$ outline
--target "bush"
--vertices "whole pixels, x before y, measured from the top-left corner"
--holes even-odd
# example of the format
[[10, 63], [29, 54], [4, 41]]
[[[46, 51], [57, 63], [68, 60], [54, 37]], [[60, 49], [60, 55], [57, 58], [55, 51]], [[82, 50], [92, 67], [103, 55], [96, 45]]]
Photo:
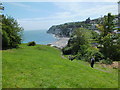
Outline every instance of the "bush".
[[20, 43], [21, 45], [22, 37], [21, 38], [22, 34], [23, 28], [19, 26], [18, 22], [13, 18], [8, 16], [4, 16], [4, 14], [1, 19], [2, 21], [2, 30], [0, 30], [1, 31], [3, 32], [0, 32], [2, 35], [2, 49], [15, 48], [17, 48]]
[[32, 42], [28, 42], [27, 46], [35, 46], [36, 44], [33, 40]]
[[70, 55], [72, 51], [72, 48], [70, 47], [66, 47], [62, 49], [63, 54], [66, 55]]
[[75, 58], [74, 56], [69, 56], [69, 58], [68, 56], [69, 60], [73, 61]]
[[112, 64], [112, 60], [108, 58], [105, 60], [101, 60], [101, 63], [104, 64]]
[[104, 57], [102, 53], [98, 51], [100, 50], [99, 49], [94, 47], [88, 47], [84, 56], [85, 57], [85, 61], [86, 61], [90, 62], [90, 58], [91, 60], [92, 56], [95, 56], [95, 61], [99, 61], [103, 59]]

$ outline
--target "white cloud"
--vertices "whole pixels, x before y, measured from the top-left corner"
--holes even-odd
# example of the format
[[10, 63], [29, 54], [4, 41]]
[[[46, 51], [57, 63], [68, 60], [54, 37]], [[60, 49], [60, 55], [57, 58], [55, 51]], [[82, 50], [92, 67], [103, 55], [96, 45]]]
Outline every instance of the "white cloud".
[[17, 20], [20, 25], [21, 26], [26, 30], [32, 30], [35, 29], [33, 30], [44, 29], [49, 29], [52, 25], [56, 25], [61, 24], [68, 22], [72, 22], [71, 17], [69, 14], [70, 13], [65, 12], [63, 13], [56, 13], [55, 15], [47, 17], [41, 18], [31, 18], [19, 19]]
[[21, 21], [45, 21], [43, 22], [47, 21], [54, 20], [64, 19], [65, 21], [66, 18], [70, 18], [71, 17], [71, 13], [67, 12], [60, 12], [52, 14], [52, 16], [45, 17], [35, 18], [28, 18], [18, 19]]
[[18, 21], [22, 27], [23, 26], [25, 29], [26, 30], [31, 30], [35, 29], [33, 30], [44, 29], [48, 29], [50, 26], [58, 24], [62, 24], [67, 22], [78, 21], [84, 20], [89, 17], [96, 18], [101, 17], [99, 16], [104, 15], [110, 12], [110, 13], [115, 14], [117, 14], [118, 10], [118, 8], [117, 4], [109, 5], [100, 5], [90, 6], [89, 8], [85, 8], [78, 3], [74, 3], [76, 2], [72, 3], [53, 3], [56, 5], [57, 9], [58, 7], [62, 9], [63, 12], [57, 12], [52, 14], [52, 16], [45, 17], [41, 18], [29, 18], [19, 19]]
[[[80, 12], [79, 14], [78, 12], [78, 17], [79, 15], [83, 16], [83, 15], [86, 16], [90, 16], [88, 17], [92, 16], [96, 16], [99, 17], [100, 15], [104, 15], [108, 13], [117, 14], [118, 10], [118, 9], [117, 5], [110, 5], [106, 6], [101, 6], [103, 7], [99, 6], [98, 6], [94, 8], [88, 9], [81, 11]], [[82, 15], [81, 14], [82, 12]]]
[[100, 15], [104, 15], [110, 12], [110, 13], [115, 14], [117, 14], [118, 10], [118, 6], [117, 3], [112, 5], [109, 5], [108, 3], [108, 6], [106, 2], [106, 5], [98, 5], [100, 4], [92, 6], [86, 6], [89, 8], [85, 8], [85, 6], [82, 6], [82, 2], [81, 4], [76, 2], [73, 3], [54, 3], [55, 5], [64, 10], [68, 12], [70, 16], [68, 17], [72, 16], [70, 17], [75, 17], [73, 18], [78, 17], [86, 17], [84, 16], [88, 17], [95, 16], [99, 17]]
[[10, 2], [12, 3], [8, 3], [12, 5], [21, 7], [26, 8], [30, 8], [30, 6], [25, 4], [14, 2]]
[[69, 11], [75, 12], [79, 12], [81, 8], [80, 4], [77, 2], [71, 2], [73, 3], [69, 2], [63, 3], [65, 2], [57, 3], [59, 2], [53, 4], [57, 5], [56, 6], [64, 10]]
[[41, 11], [40, 10], [40, 9], [35, 8], [27, 4], [24, 4], [20, 2], [19, 3], [17, 2], [9, 2], [11, 3], [7, 3], [14, 6], [23, 8], [28, 11], [37, 12]]

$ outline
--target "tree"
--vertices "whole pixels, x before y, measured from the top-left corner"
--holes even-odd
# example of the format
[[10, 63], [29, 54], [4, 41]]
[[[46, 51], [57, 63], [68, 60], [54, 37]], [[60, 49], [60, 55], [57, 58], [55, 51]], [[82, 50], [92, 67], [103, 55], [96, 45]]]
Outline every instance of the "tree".
[[114, 20], [114, 16], [112, 14], [111, 16], [111, 12], [110, 14], [109, 12], [107, 16], [103, 16], [105, 17], [103, 18], [101, 24], [98, 25], [98, 28], [101, 32], [102, 37], [106, 36], [108, 33], [112, 33], [115, 29], [115, 24], [113, 20]]
[[93, 43], [97, 40], [94, 40], [94, 38], [96, 39], [95, 36], [96, 38], [96, 33], [93, 33], [93, 31], [87, 29], [81, 28], [75, 30], [74, 31], [69, 41], [68, 40], [68, 45], [64, 48], [63, 48], [62, 52], [63, 50], [63, 54], [71, 54], [75, 56], [77, 60], [78, 59], [81, 60], [90, 61], [90, 59], [92, 56], [96, 56], [96, 61], [98, 61], [104, 56], [100, 53], [98, 48], [94, 47], [94, 44]]
[[4, 6], [3, 8], [2, 3], [0, 3], [0, 10], [4, 10]]
[[8, 16], [7, 18], [7, 16], [3, 16], [2, 19], [2, 47], [3, 49], [8, 48], [14, 48], [18, 46], [18, 44], [20, 44], [22, 39], [21, 38], [23, 28], [21, 27], [19, 27], [19, 25], [15, 19], [13, 18]]
[[2, 3], [0, 3], [0, 51], [2, 48], [2, 10], [4, 10], [4, 6], [3, 8]]
[[[77, 28], [79, 29], [75, 29], [69, 41], [68, 40], [68, 44], [66, 48], [64, 48], [63, 52], [65, 49], [66, 52], [71, 51], [70, 53], [75, 55], [76, 54], [77, 54], [80, 49], [82, 46], [82, 45], [86, 45], [90, 43], [89, 40], [90, 42], [90, 36], [91, 38], [90, 31], [89, 30], [82, 28]], [[71, 50], [70, 51], [70, 49], [71, 49]], [[81, 48], [81, 50], [82, 50], [82, 49]], [[67, 50], [69, 51], [66, 51]]]
[[118, 33], [114, 33], [115, 27], [115, 25], [113, 21], [114, 20], [114, 16], [109, 13], [108, 14], [107, 16], [104, 16], [102, 24], [99, 25], [98, 28], [101, 32], [100, 39], [99, 37], [99, 42], [102, 46], [100, 50], [101, 50], [101, 51], [104, 55], [106, 60], [108, 57], [109, 59], [116, 60], [120, 59], [119, 56], [120, 58], [120, 51], [117, 49], [120, 49], [120, 44], [118, 44], [120, 37], [119, 38], [120, 35]]

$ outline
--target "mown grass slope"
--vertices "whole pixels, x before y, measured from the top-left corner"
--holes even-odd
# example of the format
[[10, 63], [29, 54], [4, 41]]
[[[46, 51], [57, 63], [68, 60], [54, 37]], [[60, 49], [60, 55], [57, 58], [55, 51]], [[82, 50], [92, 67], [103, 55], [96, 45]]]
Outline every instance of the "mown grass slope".
[[31, 46], [26, 46], [26, 44], [22, 44], [19, 49], [13, 49], [5, 50], [2, 52], [3, 58], [2, 57], [3, 67], [3, 75], [2, 80], [3, 88], [117, 88], [118, 86], [118, 77], [117, 70], [111, 69], [112, 70], [107, 69], [103, 70], [102, 67], [98, 67], [96, 64], [95, 68], [91, 68], [88, 63], [78, 60], [71, 61], [62, 57], [61, 58], [61, 53], [59, 50], [52, 47], [47, 46], [43, 45]]
[[2, 89], [2, 51], [0, 49], [0, 89]]

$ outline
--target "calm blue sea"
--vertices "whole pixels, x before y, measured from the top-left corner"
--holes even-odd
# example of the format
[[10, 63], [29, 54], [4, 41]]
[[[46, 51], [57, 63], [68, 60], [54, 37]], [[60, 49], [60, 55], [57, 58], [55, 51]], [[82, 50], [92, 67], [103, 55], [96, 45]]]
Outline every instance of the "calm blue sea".
[[51, 34], [47, 34], [46, 31], [48, 30], [40, 30], [26, 31], [24, 29], [23, 35], [22, 39], [23, 37], [23, 39], [22, 43], [27, 43], [31, 41], [34, 41], [38, 44], [43, 44], [44, 45], [49, 44], [58, 40]]

